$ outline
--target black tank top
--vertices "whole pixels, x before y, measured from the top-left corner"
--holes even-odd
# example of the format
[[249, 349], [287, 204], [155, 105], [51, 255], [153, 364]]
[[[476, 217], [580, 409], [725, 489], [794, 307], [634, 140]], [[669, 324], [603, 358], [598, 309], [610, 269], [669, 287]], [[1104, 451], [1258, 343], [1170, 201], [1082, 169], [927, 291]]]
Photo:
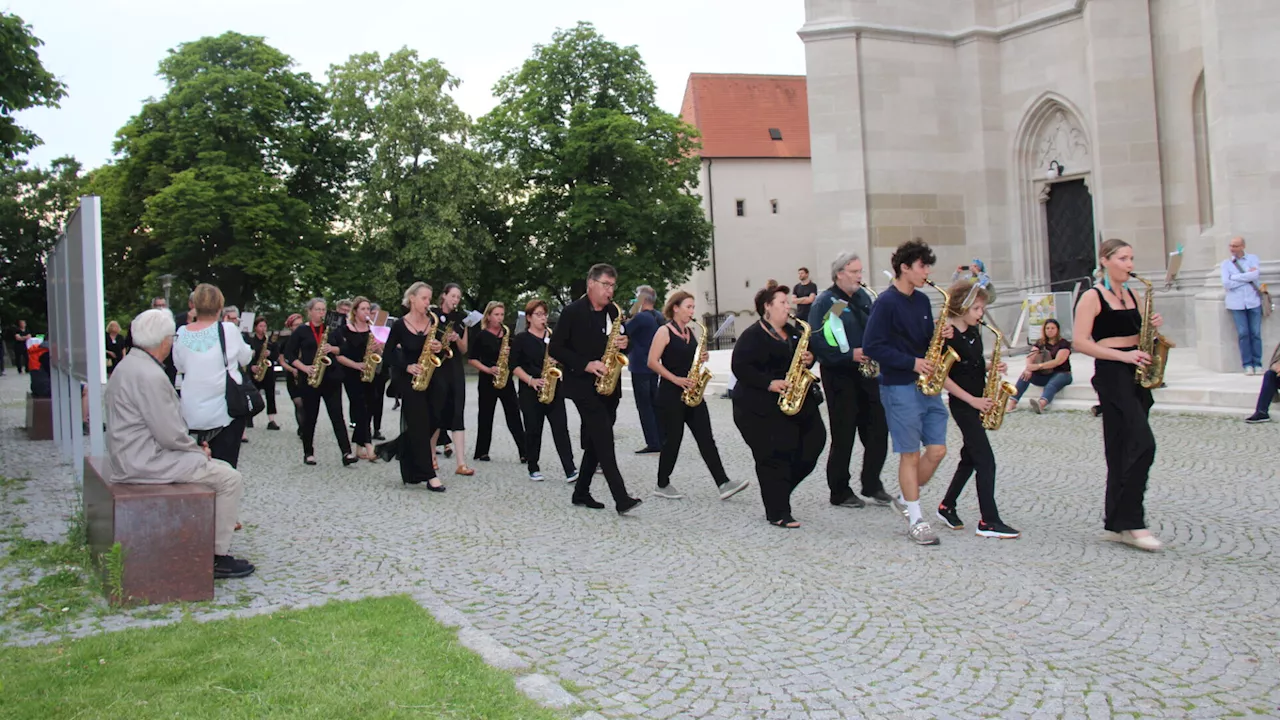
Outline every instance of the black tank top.
[[1137, 302], [1131, 290], [1127, 290], [1129, 297], [1135, 302], [1135, 307], [1119, 310], [1112, 308], [1099, 288], [1095, 288], [1100, 300], [1100, 310], [1094, 321], [1092, 332], [1092, 339], [1096, 342], [1104, 339], [1116, 337], [1125, 337], [1139, 334], [1141, 327], [1142, 319], [1141, 314], [1136, 307]]
[[689, 333], [689, 341], [685, 340], [680, 334], [674, 323], [668, 323], [669, 341], [661, 356], [662, 365], [670, 372], [679, 377], [686, 377], [693, 365], [696, 343], [692, 334], [692, 328], [685, 328]]

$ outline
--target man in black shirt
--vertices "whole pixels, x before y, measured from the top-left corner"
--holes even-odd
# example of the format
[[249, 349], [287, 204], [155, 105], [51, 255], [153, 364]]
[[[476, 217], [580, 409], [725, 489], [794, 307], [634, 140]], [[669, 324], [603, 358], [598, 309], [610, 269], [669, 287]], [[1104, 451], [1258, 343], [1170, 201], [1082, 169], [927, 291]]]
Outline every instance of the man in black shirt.
[[799, 282], [792, 289], [794, 297], [795, 313], [796, 317], [804, 318], [809, 315], [812, 303], [815, 301], [818, 291], [816, 283], [811, 282], [808, 267], [802, 267], [798, 269]]
[[25, 320], [19, 320], [16, 327], [12, 331], [9, 339], [12, 341], [15, 356], [14, 360], [18, 373], [20, 374], [27, 370], [28, 363], [27, 348], [27, 342], [32, 336], [26, 326]]
[[[620, 385], [607, 397], [596, 392], [595, 381], [606, 372], [602, 359], [614, 323], [621, 322], [620, 312], [612, 302], [617, 280], [615, 268], [606, 264], [595, 264], [589, 272], [586, 295], [564, 307], [551, 339], [550, 355], [565, 368], [561, 386], [565, 395], [575, 403], [581, 419], [581, 440], [584, 452], [572, 504], [597, 509], [605, 507], [590, 496], [590, 484], [597, 465], [602, 469], [619, 513], [624, 514], [640, 504], [641, 499], [630, 497], [617, 465], [613, 428], [621, 395]], [[622, 333], [618, 338], [618, 351], [626, 350], [628, 338]]]

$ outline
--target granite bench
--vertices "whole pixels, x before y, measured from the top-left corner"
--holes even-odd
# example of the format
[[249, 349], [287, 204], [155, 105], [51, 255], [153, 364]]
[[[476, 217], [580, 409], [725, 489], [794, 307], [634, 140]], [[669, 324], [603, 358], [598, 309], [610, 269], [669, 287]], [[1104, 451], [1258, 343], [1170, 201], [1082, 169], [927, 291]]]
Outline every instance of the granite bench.
[[25, 427], [29, 440], [53, 440], [53, 410], [51, 398], [36, 398], [29, 391], [26, 395], [26, 404]]

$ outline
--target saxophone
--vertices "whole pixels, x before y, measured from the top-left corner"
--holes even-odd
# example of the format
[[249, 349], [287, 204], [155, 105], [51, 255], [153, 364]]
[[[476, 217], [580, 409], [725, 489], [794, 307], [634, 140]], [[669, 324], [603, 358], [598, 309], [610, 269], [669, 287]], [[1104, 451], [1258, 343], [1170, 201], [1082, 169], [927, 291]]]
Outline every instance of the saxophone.
[[365, 383], [371, 383], [376, 375], [379, 366], [382, 362], [382, 356], [374, 351], [376, 340], [370, 327], [370, 332], [366, 344], [366, 349], [363, 360], [364, 368], [361, 373], [360, 380]]
[[413, 378], [411, 385], [412, 390], [418, 392], [425, 391], [429, 385], [435, 370], [441, 366], [442, 362], [441, 358], [432, 351], [430, 345], [432, 340], [442, 341], [443, 332], [448, 326], [442, 322], [437, 322], [435, 332], [429, 335], [425, 342], [417, 364], [421, 366], [422, 372]]
[[929, 374], [919, 374], [916, 385], [925, 396], [936, 396], [940, 394], [952, 366], [959, 358], [954, 348], [945, 346], [942, 334], [947, 323], [950, 298], [949, 294], [935, 283], [926, 279], [926, 283], [943, 295], [943, 305], [924, 359], [933, 366], [933, 372]]
[[270, 341], [268, 337], [264, 336], [262, 340], [263, 342], [257, 361], [253, 364], [252, 374], [253, 380], [259, 384], [263, 381], [267, 372], [270, 368], [271, 364], [268, 358]]
[[686, 389], [681, 393], [681, 399], [687, 407], [696, 407], [703, 402], [706, 388], [713, 374], [702, 362], [702, 356], [708, 340], [708, 328], [703, 324], [691, 367], [687, 377], [695, 383], [694, 387]]
[[563, 374], [549, 354], [549, 341], [544, 352], [544, 360], [541, 377], [544, 381], [543, 387], [538, 390], [537, 397], [539, 403], [546, 405], [550, 404], [554, 401], [557, 384]]
[[[860, 365], [860, 371], [863, 376], [869, 378], [879, 377], [880, 369], [879, 363], [867, 357]], [[867, 291], [871, 297], [873, 305], [879, 294], [866, 284], [860, 282], [861, 287]]]
[[507, 386], [510, 378], [511, 373], [509, 367], [509, 355], [510, 351], [509, 342], [510, 332], [504, 328], [501, 344], [497, 361], [498, 374], [493, 377], [492, 385], [494, 389], [501, 390]]
[[622, 323], [622, 312], [620, 307], [615, 304], [611, 303], [618, 310], [618, 314], [614, 321], [608, 338], [604, 355], [601, 359], [605, 367], [604, 373], [596, 380], [595, 387], [596, 392], [603, 396], [610, 396], [615, 392], [622, 370], [628, 363], [627, 357], [618, 350], [617, 343], [620, 335]]
[[789, 388], [780, 395], [778, 405], [784, 415], [793, 416], [800, 412], [809, 393], [809, 389], [818, 378], [812, 371], [803, 365], [803, 356], [808, 348], [811, 331], [811, 325], [793, 315], [792, 319], [801, 327], [801, 334], [785, 379], [789, 384]]
[[1154, 311], [1153, 285], [1145, 279], [1131, 272], [1130, 276], [1142, 283], [1145, 287], [1142, 321], [1139, 337], [1138, 349], [1152, 357], [1150, 363], [1146, 366], [1138, 365], [1135, 375], [1135, 381], [1145, 389], [1154, 389], [1162, 385], [1169, 350], [1176, 345], [1158, 332], [1150, 322]]
[[983, 397], [992, 401], [993, 405], [990, 409], [980, 415], [982, 425], [985, 430], [994, 431], [1001, 427], [1006, 411], [1008, 399], [1017, 393], [1016, 387], [1003, 379], [998, 369], [1000, 362], [1001, 346], [1003, 342], [1003, 335], [995, 326], [979, 319], [980, 324], [995, 334], [996, 340], [984, 390]]
[[322, 339], [317, 348], [315, 356], [311, 364], [316, 371], [307, 380], [307, 384], [312, 388], [319, 388], [322, 383], [327, 367], [332, 364], [332, 359], [322, 352], [325, 341]]

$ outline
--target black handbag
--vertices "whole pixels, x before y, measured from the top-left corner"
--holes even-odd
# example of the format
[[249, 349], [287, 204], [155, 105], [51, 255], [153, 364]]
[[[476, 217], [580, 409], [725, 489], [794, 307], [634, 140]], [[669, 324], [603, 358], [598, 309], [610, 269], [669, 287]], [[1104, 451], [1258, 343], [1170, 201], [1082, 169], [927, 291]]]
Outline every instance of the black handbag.
[[223, 358], [226, 363], [225, 392], [228, 415], [234, 418], [251, 418], [261, 413], [265, 407], [263, 397], [247, 373], [241, 372], [241, 382], [237, 383], [231, 374], [231, 366], [227, 354], [224, 331], [221, 320], [217, 324], [220, 344]]

